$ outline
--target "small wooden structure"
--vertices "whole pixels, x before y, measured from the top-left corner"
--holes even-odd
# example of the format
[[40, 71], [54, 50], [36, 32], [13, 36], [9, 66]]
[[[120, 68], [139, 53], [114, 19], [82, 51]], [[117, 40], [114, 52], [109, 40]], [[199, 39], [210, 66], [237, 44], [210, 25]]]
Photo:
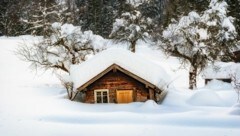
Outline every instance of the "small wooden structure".
[[239, 63], [229, 62], [217, 62], [213, 65], [210, 65], [203, 70], [202, 75], [202, 76], [205, 81], [205, 85], [207, 85], [210, 81], [215, 80], [224, 81], [222, 82], [231, 83], [232, 81], [232, 77], [233, 79], [234, 75], [235, 77], [237, 72], [240, 67], [240, 65]]
[[121, 67], [116, 64], [113, 64], [105, 70], [87, 82], [85, 84], [78, 88], [78, 90], [83, 90], [86, 94], [84, 101], [84, 102], [89, 103], [126, 103], [138, 101], [139, 102], [143, 102], [149, 99], [155, 100], [155, 97], [154, 92], [156, 91], [161, 92], [161, 90], [157, 88], [156, 87], [156, 86], [143, 79]]
[[[125, 50], [119, 49], [110, 49], [109, 51], [105, 51], [93, 57], [91, 60], [87, 61], [83, 64], [81, 64], [74, 69], [75, 72], [70, 73], [75, 81], [73, 81], [77, 93], [80, 92], [84, 96], [82, 101], [86, 103], [121, 103], [140, 102], [144, 102], [150, 99], [155, 101], [159, 101], [155, 94], [160, 95], [163, 90], [160, 89], [160, 84], [165, 83], [164, 80], [167, 79], [166, 73], [163, 69], [159, 68], [160, 66], [150, 62], [150, 61], [135, 55], [134, 53]], [[81, 76], [85, 75], [85, 78], [81, 77]], [[95, 70], [93, 66], [97, 68]]]
[[231, 83], [232, 81], [233, 80], [229, 77], [230, 78], [206, 78], [205, 81], [205, 85], [209, 84], [207, 83], [213, 80], [217, 80], [222, 81], [227, 83]]

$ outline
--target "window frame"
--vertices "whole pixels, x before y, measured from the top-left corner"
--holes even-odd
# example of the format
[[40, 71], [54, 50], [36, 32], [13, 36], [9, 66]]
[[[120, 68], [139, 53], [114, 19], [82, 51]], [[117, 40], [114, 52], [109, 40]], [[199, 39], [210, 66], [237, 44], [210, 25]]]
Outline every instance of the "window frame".
[[[103, 92], [107, 92], [107, 103], [109, 103], [109, 90], [107, 89], [96, 89], [98, 90], [94, 90], [94, 99], [96, 104], [104, 104], [103, 101]], [[100, 92], [101, 92], [101, 103], [97, 103], [97, 93]]]

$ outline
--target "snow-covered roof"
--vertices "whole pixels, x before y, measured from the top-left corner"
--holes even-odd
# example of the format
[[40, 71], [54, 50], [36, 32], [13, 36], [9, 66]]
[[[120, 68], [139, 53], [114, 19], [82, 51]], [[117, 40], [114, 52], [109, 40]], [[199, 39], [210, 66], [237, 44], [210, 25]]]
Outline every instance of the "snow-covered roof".
[[168, 83], [170, 78], [169, 77], [165, 70], [160, 66], [149, 60], [143, 57], [129, 51], [125, 49], [119, 48], [111, 48], [106, 50], [105, 50], [94, 56], [88, 60], [78, 65], [72, 65], [70, 71], [70, 77], [72, 81], [74, 84], [74, 90], [82, 86], [86, 83], [111, 66], [115, 64], [126, 70], [139, 77], [147, 81], [153, 85], [159, 88], [160, 88]]
[[224, 62], [217, 62], [212, 65], [210, 65], [206, 68], [204, 70], [202, 73], [203, 73], [203, 78], [206, 79], [229, 79], [230, 77], [230, 80], [232, 76], [238, 76], [239, 74], [239, 80], [240, 78], [240, 65], [239, 63], [229, 62], [228, 63]]

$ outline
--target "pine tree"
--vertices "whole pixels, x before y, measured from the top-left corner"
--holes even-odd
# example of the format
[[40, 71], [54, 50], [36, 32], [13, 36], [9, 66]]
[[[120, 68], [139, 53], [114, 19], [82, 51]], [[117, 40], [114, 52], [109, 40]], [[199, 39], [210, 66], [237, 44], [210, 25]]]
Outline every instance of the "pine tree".
[[207, 9], [209, 2], [209, 0], [167, 0], [166, 2], [165, 0], [165, 5], [163, 13], [163, 27], [169, 26], [167, 25], [172, 22], [170, 21], [172, 20], [178, 20], [183, 16], [187, 15], [190, 11], [195, 11], [200, 13]]
[[233, 17], [235, 18], [235, 22], [236, 30], [238, 34], [238, 38], [240, 41], [240, 0], [226, 0], [227, 4], [228, 2], [229, 7], [229, 11], [228, 15]]
[[149, 29], [149, 26], [151, 26], [152, 21], [150, 18], [146, 18], [142, 16], [141, 12], [134, 10], [135, 11], [123, 13], [121, 17], [114, 22], [112, 31], [109, 37], [113, 39], [118, 42], [126, 42], [130, 44], [129, 49], [130, 50], [133, 52], [135, 52], [136, 48], [136, 44], [138, 40], [144, 40], [148, 38], [149, 38], [149, 31], [152, 29]]
[[22, 28], [23, 30], [23, 25], [20, 21], [21, 15], [23, 11], [22, 12], [21, 7], [23, 7], [23, 3], [25, 3], [21, 0], [1, 0], [0, 3], [0, 33], [1, 33], [8, 36], [14, 36], [20, 34], [21, 34]]
[[130, 9], [130, 5], [126, 3], [126, 0], [87, 0], [89, 1], [83, 0], [76, 0], [76, 4], [79, 10], [79, 15], [78, 20], [80, 20], [79, 25], [81, 25], [84, 31], [85, 30], [91, 30], [96, 34], [100, 35], [106, 38], [108, 37], [111, 32], [112, 26], [113, 23], [116, 18], [120, 16], [123, 12], [131, 10]]

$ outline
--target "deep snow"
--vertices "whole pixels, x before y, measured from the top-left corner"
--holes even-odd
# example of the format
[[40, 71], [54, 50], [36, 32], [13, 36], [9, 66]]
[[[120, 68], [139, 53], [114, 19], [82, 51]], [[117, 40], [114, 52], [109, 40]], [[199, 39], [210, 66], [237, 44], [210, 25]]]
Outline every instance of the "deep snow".
[[111, 136], [113, 135], [118, 136], [126, 135], [133, 136], [174, 136], [178, 135], [191, 136], [238, 136], [240, 133], [240, 116], [239, 112], [240, 106], [236, 104], [237, 98], [236, 92], [230, 87], [219, 82], [214, 82], [208, 86], [203, 87], [203, 80], [199, 76], [198, 81], [200, 82], [198, 90], [191, 91], [187, 89], [187, 70], [179, 69], [179, 62], [175, 57], [167, 58], [160, 52], [140, 44], [137, 49], [137, 54], [150, 59], [166, 68], [172, 77], [173, 84], [177, 90], [171, 90], [162, 104], [158, 105], [152, 101], [148, 101], [144, 103], [139, 102], [128, 104], [85, 104], [78, 102], [69, 101], [66, 97], [65, 89], [61, 85], [56, 77], [50, 72], [44, 72], [39, 70], [37, 74], [33, 71], [29, 70], [28, 63], [19, 60], [13, 52], [17, 47], [19, 42], [22, 42], [22, 38], [33, 39], [37, 39], [37, 37], [22, 36], [13, 38], [0, 37], [0, 87], [0, 135], [7, 136], [28, 136], [32, 135], [37, 136], [63, 136], [68, 135], [75, 136], [92, 136], [96, 135]]

